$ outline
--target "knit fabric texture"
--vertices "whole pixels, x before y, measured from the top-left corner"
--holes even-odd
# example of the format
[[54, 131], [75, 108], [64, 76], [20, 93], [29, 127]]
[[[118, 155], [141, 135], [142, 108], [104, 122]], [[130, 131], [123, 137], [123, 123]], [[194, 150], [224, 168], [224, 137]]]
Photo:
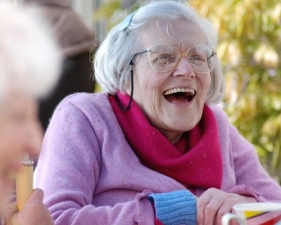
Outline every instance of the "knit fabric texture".
[[166, 193], [152, 194], [148, 196], [149, 200], [153, 201], [155, 207], [156, 213], [156, 217], [165, 225], [173, 225], [177, 224], [186, 225], [196, 225], [197, 210], [196, 203], [196, 199], [191, 192], [184, 190], [178, 190], [172, 192]]
[[[44, 203], [48, 208], [56, 225], [80, 224], [85, 225], [111, 225], [116, 224], [133, 225], [161, 225], [156, 223], [154, 208], [153, 204], [146, 197], [154, 193], [168, 193], [177, 190], [187, 190], [184, 186], [172, 178], [155, 171], [143, 165], [128, 143], [113, 112], [106, 93], [99, 93], [93, 94], [79, 93], [67, 97], [56, 109], [45, 135], [39, 161], [34, 176], [34, 188], [41, 188], [44, 192]], [[219, 134], [223, 164], [223, 176], [221, 190], [226, 192], [237, 193], [242, 195], [253, 196], [259, 201], [268, 201], [281, 202], [281, 187], [265, 171], [260, 164], [254, 147], [238, 133], [236, 129], [230, 124], [227, 116], [222, 109], [216, 106], [210, 107], [216, 118]], [[207, 190], [193, 185], [193, 192], [195, 196], [199, 196]]]

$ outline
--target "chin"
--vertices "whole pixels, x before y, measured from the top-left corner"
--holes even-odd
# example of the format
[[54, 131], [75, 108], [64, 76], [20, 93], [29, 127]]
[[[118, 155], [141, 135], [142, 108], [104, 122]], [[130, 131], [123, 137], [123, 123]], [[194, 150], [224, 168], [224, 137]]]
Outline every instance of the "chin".
[[192, 117], [191, 119], [190, 116], [187, 120], [187, 118], [183, 119], [178, 122], [177, 121], [177, 126], [174, 126], [176, 129], [181, 131], [182, 132], [186, 132], [191, 130], [199, 123], [201, 116], [200, 118], [196, 117]]

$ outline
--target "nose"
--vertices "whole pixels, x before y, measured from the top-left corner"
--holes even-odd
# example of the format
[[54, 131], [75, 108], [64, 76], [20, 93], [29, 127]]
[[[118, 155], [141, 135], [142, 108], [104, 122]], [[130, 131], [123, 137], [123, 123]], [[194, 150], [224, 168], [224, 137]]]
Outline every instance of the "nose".
[[181, 56], [178, 63], [177, 64], [174, 71], [173, 76], [178, 77], [183, 77], [187, 79], [193, 79], [195, 78], [195, 74], [193, 69], [190, 63], [185, 55], [181, 55]]

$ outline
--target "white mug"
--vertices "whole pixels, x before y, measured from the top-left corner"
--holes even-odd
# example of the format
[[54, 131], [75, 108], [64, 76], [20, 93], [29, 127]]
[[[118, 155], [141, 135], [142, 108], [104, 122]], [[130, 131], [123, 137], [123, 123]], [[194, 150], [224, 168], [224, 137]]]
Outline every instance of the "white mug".
[[225, 214], [222, 219], [222, 225], [228, 225], [231, 220], [233, 219], [237, 221], [242, 225], [281, 225], [281, 203], [276, 203], [266, 202], [260, 203], [246, 203], [236, 204], [233, 206], [233, 210], [235, 214], [229, 213]]

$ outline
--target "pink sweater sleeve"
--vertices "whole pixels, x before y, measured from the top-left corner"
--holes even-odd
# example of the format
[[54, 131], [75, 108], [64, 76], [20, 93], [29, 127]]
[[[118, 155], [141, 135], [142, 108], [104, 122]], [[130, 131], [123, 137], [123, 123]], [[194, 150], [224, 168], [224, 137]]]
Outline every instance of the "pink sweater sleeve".
[[254, 147], [244, 138], [239, 134], [236, 128], [231, 127], [230, 134], [232, 146], [232, 155], [233, 159], [237, 185], [228, 191], [243, 195], [253, 196], [259, 201], [266, 201], [281, 202], [281, 188], [279, 184], [272, 179], [260, 164], [258, 156]]
[[217, 106], [211, 106], [215, 114], [218, 124], [224, 169], [222, 190], [229, 192], [247, 196], [251, 196], [255, 197], [257, 201], [264, 201], [281, 202], [281, 188], [279, 184], [271, 178], [261, 165], [254, 146], [241, 135], [236, 128], [229, 123], [229, 120], [225, 112]]
[[[154, 225], [154, 216], [153, 207], [147, 198], [149, 191], [144, 191], [135, 195], [135, 197], [130, 200], [110, 206], [108, 204], [96, 206], [93, 200], [93, 195], [96, 194], [96, 187], [100, 179], [101, 161], [103, 156], [101, 152], [102, 147], [98, 140], [95, 132], [86, 114], [96, 112], [84, 112], [76, 106], [70, 101], [64, 100], [64, 102], [58, 106], [45, 136], [42, 150], [35, 173], [35, 187], [43, 189], [45, 195], [44, 202], [49, 209], [56, 225], [90, 225], [94, 224], [99, 225], [109, 225], [120, 224], [133, 225], [137, 224], [142, 225]], [[102, 120], [96, 120], [96, 125], [102, 129]], [[108, 143], [102, 143], [103, 146]]]

